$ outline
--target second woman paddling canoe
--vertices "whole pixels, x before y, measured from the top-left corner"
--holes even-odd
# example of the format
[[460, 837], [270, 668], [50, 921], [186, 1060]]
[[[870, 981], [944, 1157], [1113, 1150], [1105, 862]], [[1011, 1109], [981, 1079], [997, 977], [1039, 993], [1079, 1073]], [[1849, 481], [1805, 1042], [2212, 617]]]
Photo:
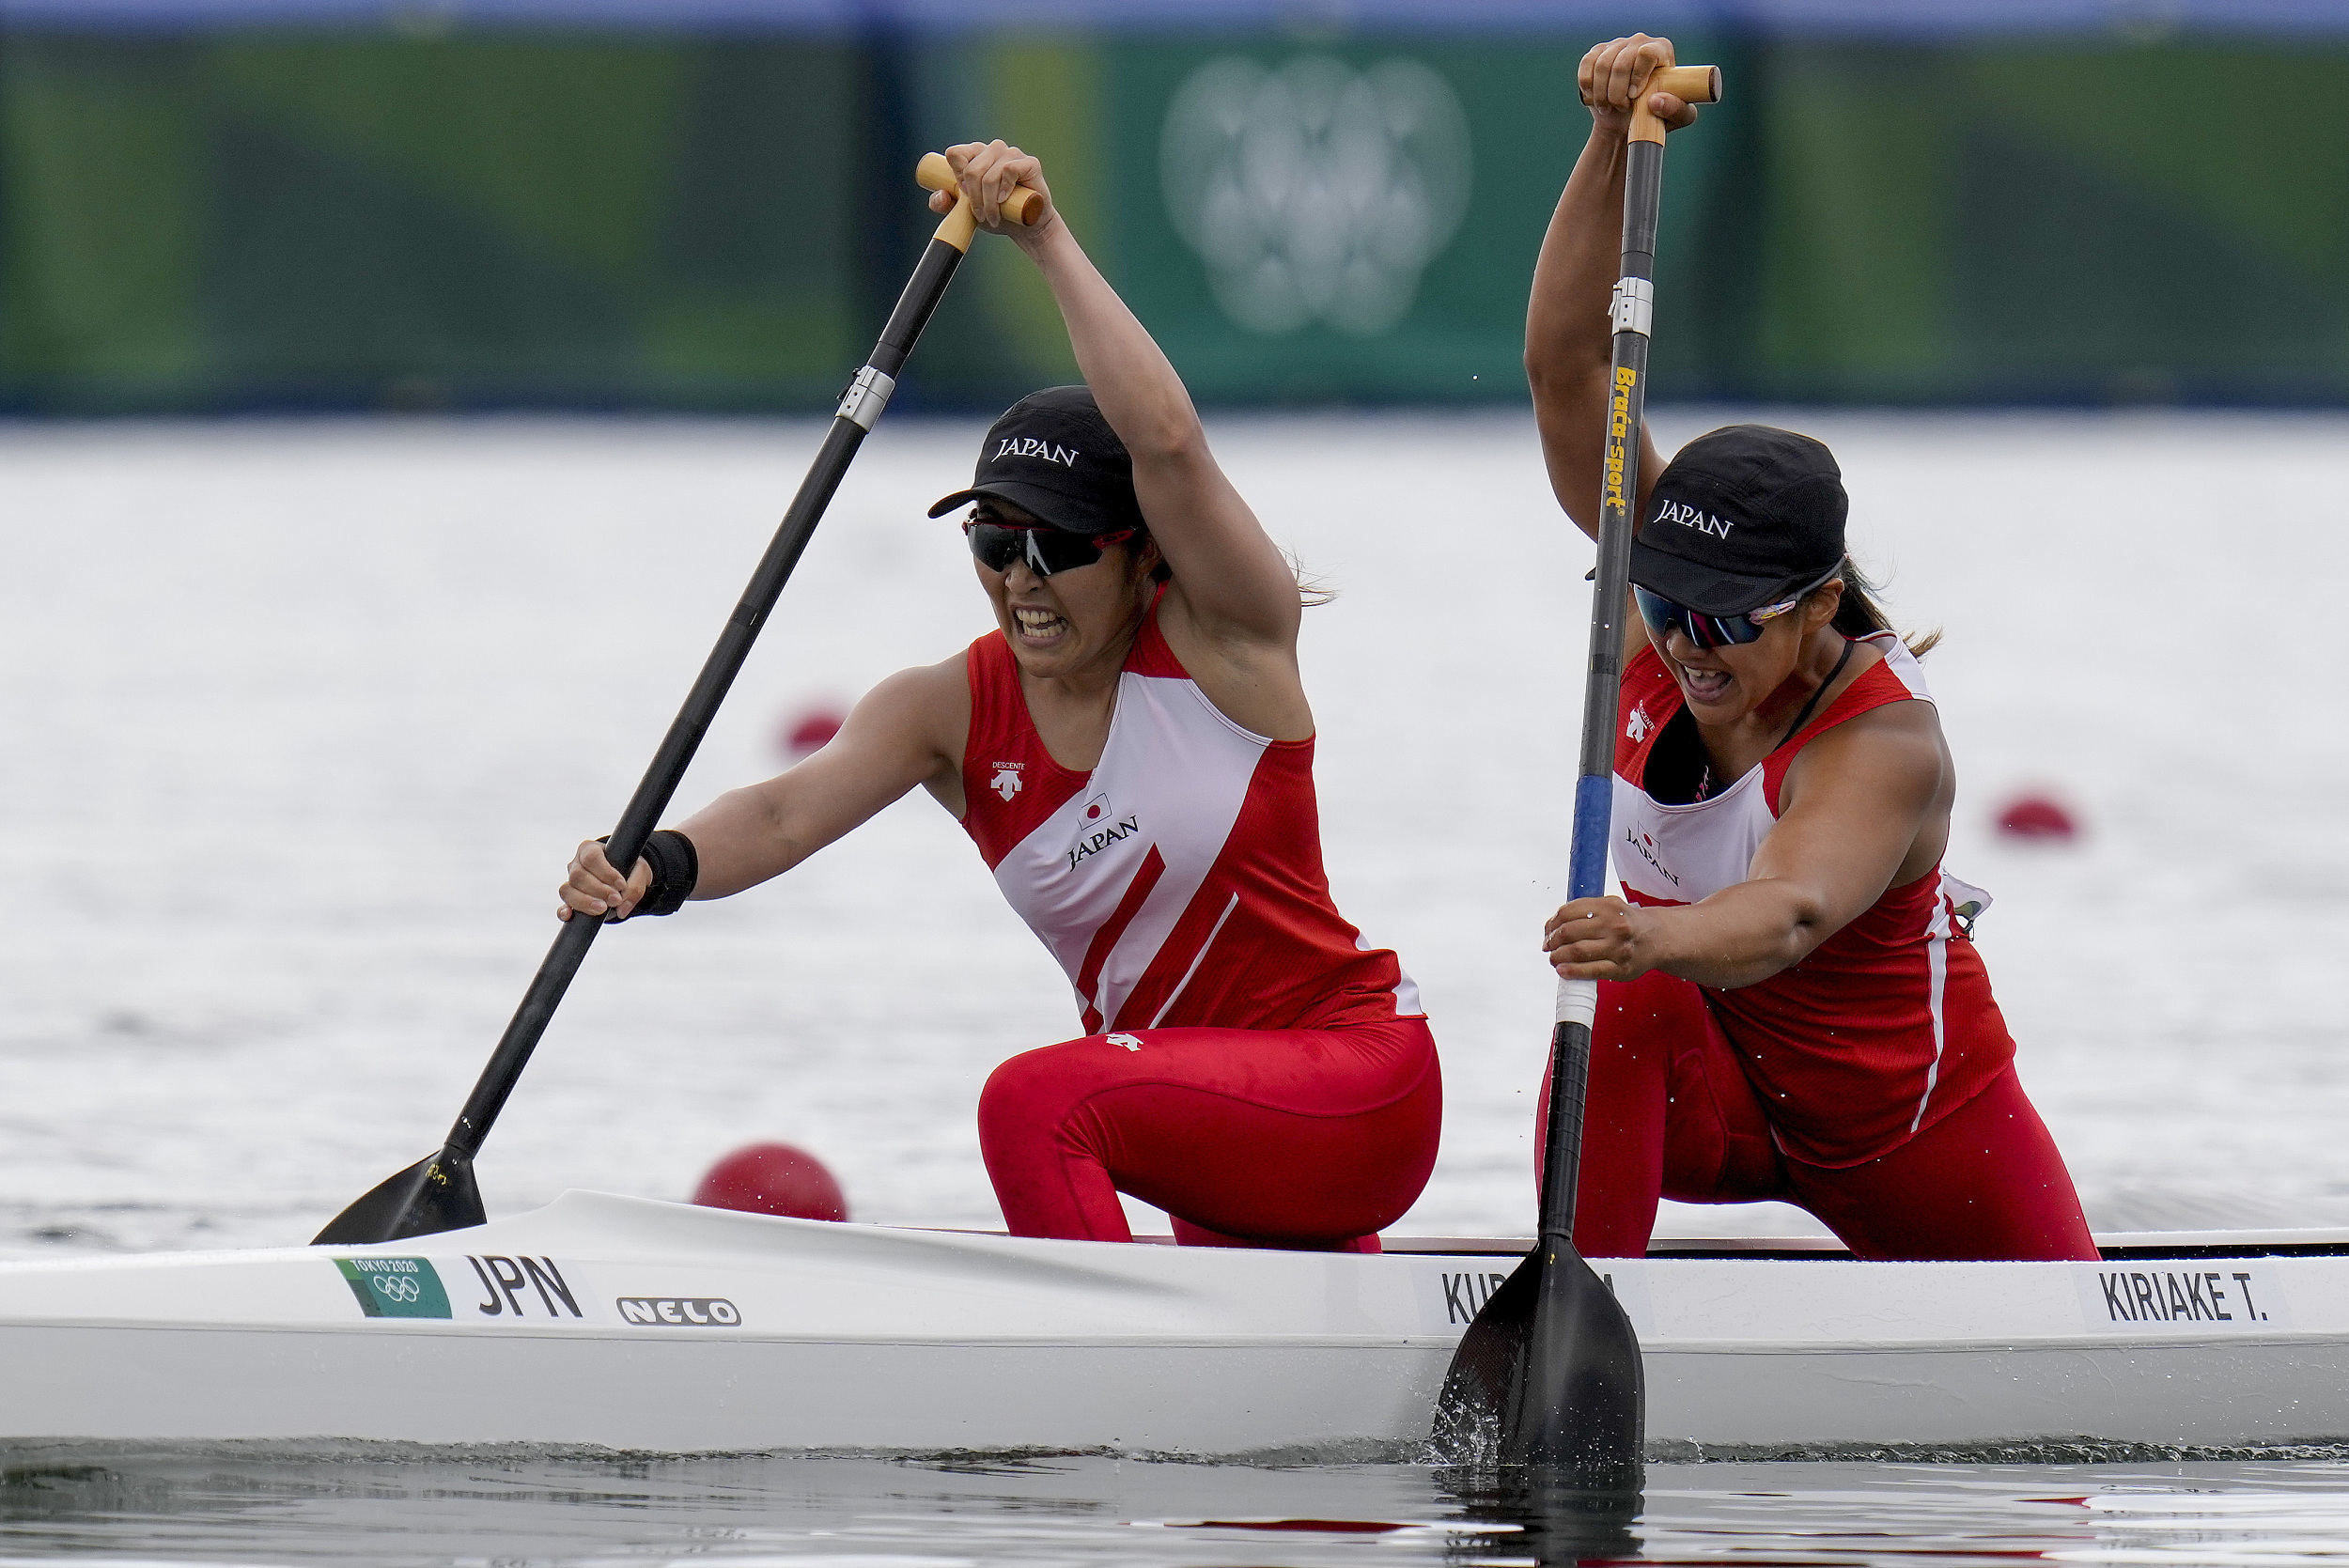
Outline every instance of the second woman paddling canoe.
[[[1661, 1196], [1697, 1203], [1781, 1200], [1808, 1208], [1864, 1259], [2096, 1259], [2067, 1169], [2016, 1079], [2011, 1039], [1968, 930], [1984, 896], [1942, 872], [1955, 787], [1953, 764], [1914, 647], [1890, 629], [1847, 553], [1842, 474], [1823, 443], [1788, 430], [1741, 425], [1700, 436], [1664, 465], [1643, 431], [1615, 756], [1613, 861], [1627, 897], [1578, 899], [1552, 917], [1544, 943], [1561, 976], [1600, 981], [1575, 1239], [1592, 1257], [1643, 1254]], [[1595, 534], [1611, 357], [1608, 306], [1622, 217], [1626, 122], [1637, 101], [1676, 129], [1699, 111], [1643, 84], [1674, 58], [1670, 40], [1637, 35], [1595, 47], [1581, 62], [1579, 86], [1595, 122], [1540, 251], [1528, 318], [1527, 362], [1545, 454], [1560, 503]]]
[[[562, 889], [563, 913], [623, 918], [739, 893], [781, 874], [920, 785], [960, 819], [1012, 905], [1059, 960], [1075, 988], [1084, 1035], [1011, 1058], [991, 1075], [978, 1105], [981, 1149], [1014, 1234], [1128, 1241], [1120, 1191], [1166, 1210], [1185, 1244], [1377, 1250], [1377, 1233], [1408, 1209], [1433, 1168], [1440, 1118], [1439, 1067], [1415, 987], [1392, 952], [1367, 947], [1335, 908], [1322, 866], [1312, 770], [1315, 727], [1296, 661], [1301, 595], [1289, 565], [1215, 461], [1190, 397], [1162, 352], [1087, 257], [1051, 203], [1039, 161], [998, 141], [946, 153], [981, 226], [1006, 235], [1038, 266], [1059, 304], [1085, 385], [1038, 391], [1011, 407], [988, 433], [972, 486], [937, 503], [933, 517], [969, 505], [962, 529], [998, 626], [960, 655], [884, 680], [858, 705], [832, 743], [785, 775], [729, 793], [654, 841], [624, 885], [596, 843], [583, 845]], [[1032, 226], [1001, 225], [1002, 202], [1024, 186], [1047, 204]]]

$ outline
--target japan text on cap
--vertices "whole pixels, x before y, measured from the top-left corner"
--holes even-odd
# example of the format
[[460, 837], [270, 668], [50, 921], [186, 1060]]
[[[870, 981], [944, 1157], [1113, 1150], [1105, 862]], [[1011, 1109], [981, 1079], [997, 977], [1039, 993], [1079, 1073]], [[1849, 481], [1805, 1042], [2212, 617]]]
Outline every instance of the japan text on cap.
[[1848, 503], [1838, 466], [1823, 442], [1770, 426], [1740, 425], [1716, 429], [1684, 445], [1655, 484], [1647, 520], [1633, 542], [1630, 569], [1633, 582], [1694, 611], [1716, 615], [1738, 614], [1794, 597], [1843, 562]]
[[1090, 389], [1081, 385], [1050, 388], [1026, 396], [1005, 411], [988, 430], [970, 488], [943, 497], [928, 510], [933, 518], [975, 500], [991, 499], [1015, 506], [1057, 528], [1091, 536], [1144, 526], [1133, 488], [1130, 456], [1100, 413]]

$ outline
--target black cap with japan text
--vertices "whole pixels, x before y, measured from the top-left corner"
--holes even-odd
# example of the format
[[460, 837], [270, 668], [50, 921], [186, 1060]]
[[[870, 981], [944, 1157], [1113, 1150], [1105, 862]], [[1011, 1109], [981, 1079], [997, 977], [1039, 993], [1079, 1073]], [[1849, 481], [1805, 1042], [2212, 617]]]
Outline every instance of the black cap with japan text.
[[992, 499], [1013, 505], [1054, 527], [1090, 536], [1143, 527], [1143, 521], [1133, 487], [1130, 455], [1103, 417], [1089, 388], [1078, 385], [1045, 389], [1023, 397], [1003, 413], [988, 430], [970, 488], [943, 497], [928, 510], [933, 518], [969, 502]]
[[1656, 482], [1645, 523], [1633, 541], [1631, 581], [1669, 599], [1703, 613], [1731, 616], [1781, 601], [1803, 591], [1843, 562], [1848, 504], [1839, 468], [1825, 444], [1792, 431], [1750, 424], [1716, 429], [1685, 444]]

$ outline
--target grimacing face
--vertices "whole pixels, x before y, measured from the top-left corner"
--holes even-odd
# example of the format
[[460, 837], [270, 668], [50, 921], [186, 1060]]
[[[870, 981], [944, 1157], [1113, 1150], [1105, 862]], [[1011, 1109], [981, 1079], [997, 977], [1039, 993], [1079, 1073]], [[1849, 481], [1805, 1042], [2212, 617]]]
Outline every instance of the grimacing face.
[[1731, 724], [1749, 716], [1773, 694], [1796, 670], [1813, 633], [1833, 619], [1844, 587], [1838, 577], [1812, 591], [1793, 611], [1763, 623], [1760, 637], [1751, 643], [1700, 649], [1676, 624], [1660, 639], [1642, 618], [1642, 629], [1678, 684], [1694, 719], [1702, 725]]
[[[1151, 574], [1159, 558], [1156, 544], [1145, 536], [1107, 545], [1097, 563], [1043, 575], [1019, 559], [999, 573], [973, 560], [973, 567], [995, 609], [1000, 629], [1025, 674], [1042, 678], [1072, 674], [1112, 655], [1119, 663], [1154, 595]], [[977, 512], [981, 520], [1033, 526], [1038, 520], [1014, 505], [989, 500]]]

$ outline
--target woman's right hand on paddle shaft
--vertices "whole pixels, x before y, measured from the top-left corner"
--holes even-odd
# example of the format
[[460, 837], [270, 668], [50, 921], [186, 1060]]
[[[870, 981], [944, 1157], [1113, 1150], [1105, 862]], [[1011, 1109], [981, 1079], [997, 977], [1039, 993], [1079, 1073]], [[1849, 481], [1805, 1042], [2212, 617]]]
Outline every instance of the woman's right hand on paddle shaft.
[[[1010, 238], [1025, 247], [1040, 241], [1056, 218], [1039, 160], [999, 139], [988, 143], [961, 144], [945, 148], [944, 155], [960, 184], [962, 197], [972, 202], [973, 217], [981, 227]], [[1045, 206], [1033, 225], [1006, 224], [1002, 217], [1002, 204], [1015, 190], [1024, 187], [1036, 193]], [[951, 210], [955, 198], [951, 193], [933, 191], [928, 201], [932, 210], [941, 213]]]
[[[1579, 93], [1600, 128], [1621, 132], [1628, 128], [1636, 87], [1657, 70], [1677, 64], [1672, 40], [1641, 33], [1595, 46], [1584, 55], [1578, 71]], [[1652, 93], [1648, 106], [1671, 130], [1682, 129], [1697, 120], [1699, 109], [1671, 93]]]
[[574, 911], [601, 917], [616, 912], [624, 919], [649, 889], [652, 876], [650, 863], [641, 858], [624, 883], [609, 861], [602, 843], [592, 839], [581, 844], [568, 868], [568, 878], [561, 888], [558, 919], [568, 920]]

